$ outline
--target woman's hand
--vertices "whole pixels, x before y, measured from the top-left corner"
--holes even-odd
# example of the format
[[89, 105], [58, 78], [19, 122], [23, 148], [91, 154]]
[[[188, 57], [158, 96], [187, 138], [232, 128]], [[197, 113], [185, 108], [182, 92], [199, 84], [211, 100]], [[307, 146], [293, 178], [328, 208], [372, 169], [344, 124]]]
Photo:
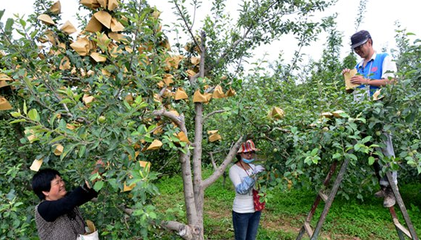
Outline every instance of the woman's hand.
[[255, 175], [266, 170], [264, 169], [266, 168], [262, 167], [264, 166], [258, 165], [253, 169], [253, 174]]

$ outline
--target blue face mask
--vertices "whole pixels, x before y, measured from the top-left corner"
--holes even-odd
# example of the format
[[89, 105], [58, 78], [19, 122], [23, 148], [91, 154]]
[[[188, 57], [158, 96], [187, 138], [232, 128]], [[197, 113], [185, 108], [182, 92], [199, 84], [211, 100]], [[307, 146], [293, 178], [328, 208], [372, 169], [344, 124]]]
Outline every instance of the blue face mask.
[[246, 159], [242, 158], [242, 161], [248, 164], [253, 162], [255, 159], [254, 158], [252, 159]]

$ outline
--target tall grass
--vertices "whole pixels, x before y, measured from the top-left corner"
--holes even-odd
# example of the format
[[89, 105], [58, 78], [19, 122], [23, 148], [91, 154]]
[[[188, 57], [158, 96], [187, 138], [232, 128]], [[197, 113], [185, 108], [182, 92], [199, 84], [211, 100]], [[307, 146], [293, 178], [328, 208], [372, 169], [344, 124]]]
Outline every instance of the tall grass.
[[[382, 199], [378, 199], [371, 196], [364, 196], [364, 203], [355, 198], [350, 200], [335, 198], [322, 229], [320, 239], [351, 239], [355, 240], [392, 239], [399, 239], [388, 210], [382, 206]], [[272, 198], [267, 202], [266, 207], [263, 211], [257, 239], [287, 240], [296, 238], [301, 227], [316, 197], [315, 193], [307, 190], [292, 189], [286, 192], [276, 188], [272, 193]], [[235, 194], [231, 181], [226, 177], [224, 185], [224, 177], [220, 179], [206, 190], [205, 197], [205, 216], [204, 220], [205, 230], [205, 239], [234, 239], [231, 217], [232, 202]], [[182, 181], [179, 176], [160, 179], [158, 186], [162, 194], [154, 200], [160, 211], [164, 212], [174, 208], [177, 210], [170, 210], [173, 218], [184, 221], [184, 206]], [[400, 191], [412, 222], [419, 236], [421, 232], [421, 184], [400, 185]], [[325, 204], [320, 202], [311, 226], [315, 226]], [[169, 233], [159, 232], [160, 239], [181, 239]], [[399, 207], [394, 207], [399, 216], [401, 224], [406, 225], [400, 213]], [[205, 176], [211, 172], [206, 170]]]

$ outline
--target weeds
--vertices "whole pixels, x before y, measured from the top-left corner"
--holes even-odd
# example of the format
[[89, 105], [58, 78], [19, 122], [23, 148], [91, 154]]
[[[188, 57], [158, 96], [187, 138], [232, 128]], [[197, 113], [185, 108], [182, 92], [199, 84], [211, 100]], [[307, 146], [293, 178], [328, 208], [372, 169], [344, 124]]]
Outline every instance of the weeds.
[[[378, 199], [371, 196], [364, 196], [364, 202], [352, 197], [348, 200], [338, 197], [334, 200], [322, 229], [320, 239], [344, 239], [363, 240], [398, 239], [397, 234], [388, 210], [382, 207], [382, 199]], [[308, 190], [301, 190], [293, 189], [289, 191], [276, 190], [272, 192], [273, 197], [267, 204], [263, 213], [257, 239], [261, 240], [286, 240], [295, 239], [315, 199], [315, 193]], [[234, 239], [231, 216], [232, 203], [235, 195], [233, 187], [228, 178], [224, 187], [222, 178], [208, 188], [205, 194], [205, 216], [204, 220], [205, 228], [205, 239]], [[162, 195], [155, 200], [160, 210], [164, 212], [177, 206], [179, 210], [184, 204], [182, 196], [182, 184], [180, 176], [169, 178], [161, 179], [158, 185]], [[409, 184], [400, 186], [401, 193], [412, 222], [419, 236], [421, 233], [421, 216], [420, 212], [421, 184]], [[324, 205], [320, 203], [312, 222], [313, 228], [317, 223], [318, 217], [323, 209]], [[159, 233], [161, 239], [180, 239], [169, 233]], [[173, 213], [177, 219], [183, 219], [184, 215], [179, 211]], [[401, 224], [406, 225], [400, 214], [399, 207], [394, 207], [400, 218]]]

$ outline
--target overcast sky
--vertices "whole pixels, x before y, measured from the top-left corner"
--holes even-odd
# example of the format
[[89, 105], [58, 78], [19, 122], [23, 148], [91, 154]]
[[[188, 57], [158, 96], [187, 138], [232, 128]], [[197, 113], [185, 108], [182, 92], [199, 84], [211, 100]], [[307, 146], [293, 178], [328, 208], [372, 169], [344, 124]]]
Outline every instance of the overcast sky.
[[[395, 46], [394, 35], [395, 37], [395, 22], [399, 21], [404, 28], [416, 35], [414, 38], [421, 38], [421, 15], [420, 13], [421, 1], [417, 0], [368, 0], [367, 9], [364, 21], [360, 28], [370, 31], [373, 39], [375, 49], [380, 50], [384, 47], [389, 49]], [[360, 0], [338, 0], [337, 5], [328, 9], [321, 15], [325, 16], [330, 15], [336, 12], [339, 14], [337, 18], [338, 26], [338, 30], [343, 33], [344, 37], [343, 41], [344, 45], [348, 45], [350, 36], [355, 32], [355, 21]], [[284, 59], [289, 60], [295, 49], [296, 43], [291, 36], [285, 36], [280, 42], [276, 42], [271, 46], [263, 46], [255, 52], [261, 56], [266, 52], [270, 53], [266, 60], [273, 60], [277, 58], [280, 51], [284, 53]], [[16, 13], [27, 15], [34, 11], [32, 5], [35, 0], [1, 0], [0, 10], [5, 8], [6, 12], [1, 21], [5, 22], [6, 18], [11, 16]], [[161, 16], [165, 24], [170, 25], [175, 18], [172, 14], [171, 4], [166, 0], [155, 0], [151, 1], [151, 5], [156, 5], [162, 12]], [[68, 20], [72, 21], [77, 11], [78, 0], [61, 0], [63, 23]], [[316, 59], [320, 57], [325, 39], [321, 39], [309, 48], [304, 49], [304, 53]], [[234, 14], [240, 0], [228, 0], [228, 8], [227, 12], [232, 11], [231, 14]], [[198, 16], [204, 16], [209, 8], [205, 3], [210, 1], [203, 0], [204, 5], [199, 11]], [[351, 50], [347, 47], [342, 50], [343, 57]], [[78, 24], [73, 20], [75, 26]], [[201, 26], [197, 23], [196, 26]]]

